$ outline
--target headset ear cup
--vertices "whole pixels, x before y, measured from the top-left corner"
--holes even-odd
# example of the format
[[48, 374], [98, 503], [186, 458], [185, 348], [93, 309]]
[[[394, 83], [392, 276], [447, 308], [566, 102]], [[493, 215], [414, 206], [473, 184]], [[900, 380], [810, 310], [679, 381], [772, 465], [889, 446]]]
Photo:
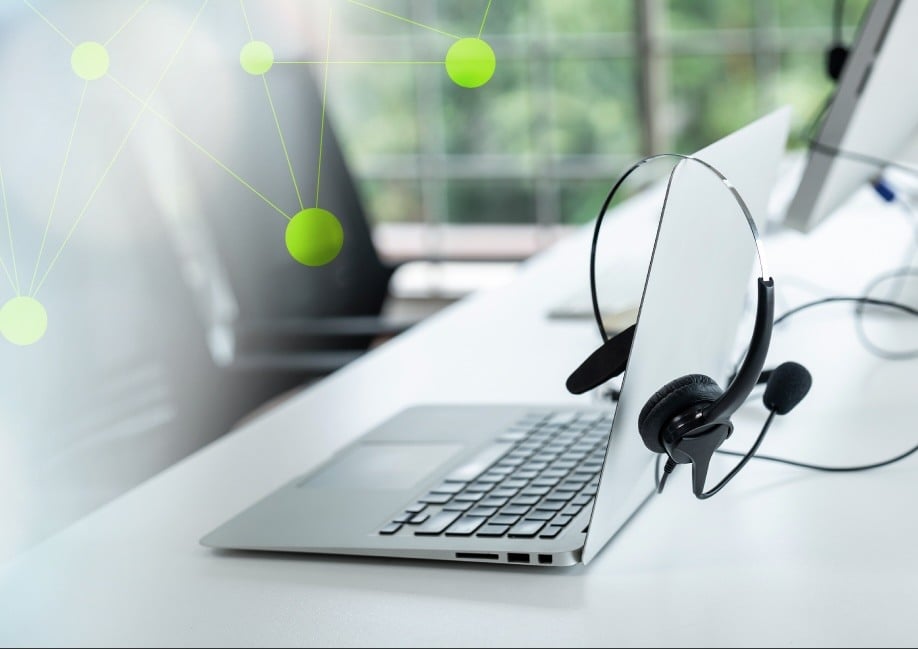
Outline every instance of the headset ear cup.
[[640, 412], [638, 420], [638, 429], [646, 447], [652, 451], [659, 453], [666, 453], [661, 441], [661, 435], [671, 421], [697, 404], [713, 403], [724, 393], [714, 380], [707, 376], [698, 374], [693, 374], [681, 377], [669, 383], [652, 395]]

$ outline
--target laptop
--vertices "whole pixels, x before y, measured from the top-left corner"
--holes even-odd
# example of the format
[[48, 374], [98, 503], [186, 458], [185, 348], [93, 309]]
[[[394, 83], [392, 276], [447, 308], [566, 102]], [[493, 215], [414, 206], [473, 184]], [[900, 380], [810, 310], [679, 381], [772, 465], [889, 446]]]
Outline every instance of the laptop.
[[[653, 495], [655, 456], [644, 447], [637, 430], [638, 413], [649, 397], [667, 382], [686, 373], [701, 372], [723, 381], [728, 374], [747, 301], [755, 251], [744, 220], [721, 182], [696, 164], [680, 168], [659, 227], [641, 303], [634, 342], [617, 407], [560, 407], [517, 405], [424, 405], [407, 409], [370, 431], [310, 473], [294, 479], [205, 536], [200, 542], [210, 548], [426, 559], [543, 566], [565, 566], [589, 562]], [[742, 194], [761, 227], [788, 133], [790, 112], [782, 108], [694, 154], [720, 169]], [[559, 391], [567, 377], [558, 376]]]

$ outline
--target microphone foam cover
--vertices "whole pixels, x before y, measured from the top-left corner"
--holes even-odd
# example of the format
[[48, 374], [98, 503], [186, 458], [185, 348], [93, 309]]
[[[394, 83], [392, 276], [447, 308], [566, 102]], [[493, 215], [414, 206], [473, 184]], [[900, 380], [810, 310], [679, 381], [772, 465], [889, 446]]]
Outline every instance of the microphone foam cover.
[[764, 404], [769, 410], [773, 410], [779, 415], [785, 415], [798, 405], [807, 394], [812, 384], [812, 377], [808, 370], [800, 364], [793, 362], [785, 362], [776, 368], [772, 373], [768, 381], [763, 397]]

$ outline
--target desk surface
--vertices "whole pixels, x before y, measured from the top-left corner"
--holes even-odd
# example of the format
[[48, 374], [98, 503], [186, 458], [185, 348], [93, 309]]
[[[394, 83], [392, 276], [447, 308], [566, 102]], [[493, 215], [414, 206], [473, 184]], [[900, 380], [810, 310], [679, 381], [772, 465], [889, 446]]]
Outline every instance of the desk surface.
[[[918, 527], [910, 496], [918, 486], [918, 458], [872, 473], [837, 476], [754, 462], [724, 494], [703, 503], [691, 498], [686, 472], [676, 472], [664, 496], [654, 499], [588, 568], [546, 569], [301, 556], [222, 555], [198, 546], [198, 538], [262, 496], [315, 465], [377, 423], [410, 404], [438, 402], [586, 403], [564, 393], [564, 377], [597, 342], [591, 322], [548, 321], [544, 311], [586, 279], [588, 232], [578, 233], [524, 266], [513, 284], [463, 301], [169, 469], [0, 569], [0, 644], [298, 645], [686, 645], [913, 644], [918, 636], [918, 553], [914, 550]], [[915, 443], [915, 363], [881, 362], [858, 347], [845, 306], [813, 313], [776, 332], [771, 360], [794, 359], [809, 365], [816, 381], [810, 397], [787, 419], [779, 419], [762, 450], [803, 459], [841, 463], [887, 457]], [[811, 297], [812, 285], [855, 294], [871, 276], [899, 262], [910, 231], [899, 214], [864, 193], [811, 237], [783, 233], [768, 242], [779, 293], [778, 313], [789, 303]], [[765, 413], [753, 403], [738, 414], [738, 444], [756, 434]], [[641, 199], [623, 207], [619, 222], [641, 218]]]

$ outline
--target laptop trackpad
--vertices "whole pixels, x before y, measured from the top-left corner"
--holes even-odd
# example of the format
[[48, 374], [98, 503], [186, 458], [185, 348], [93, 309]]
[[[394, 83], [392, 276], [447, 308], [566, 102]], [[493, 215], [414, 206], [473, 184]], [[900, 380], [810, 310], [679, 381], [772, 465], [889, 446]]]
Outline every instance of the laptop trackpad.
[[412, 487], [464, 448], [462, 444], [370, 442], [360, 444], [347, 451], [337, 459], [314, 475], [298, 485], [302, 487], [368, 489], [393, 489], [400, 490]]

